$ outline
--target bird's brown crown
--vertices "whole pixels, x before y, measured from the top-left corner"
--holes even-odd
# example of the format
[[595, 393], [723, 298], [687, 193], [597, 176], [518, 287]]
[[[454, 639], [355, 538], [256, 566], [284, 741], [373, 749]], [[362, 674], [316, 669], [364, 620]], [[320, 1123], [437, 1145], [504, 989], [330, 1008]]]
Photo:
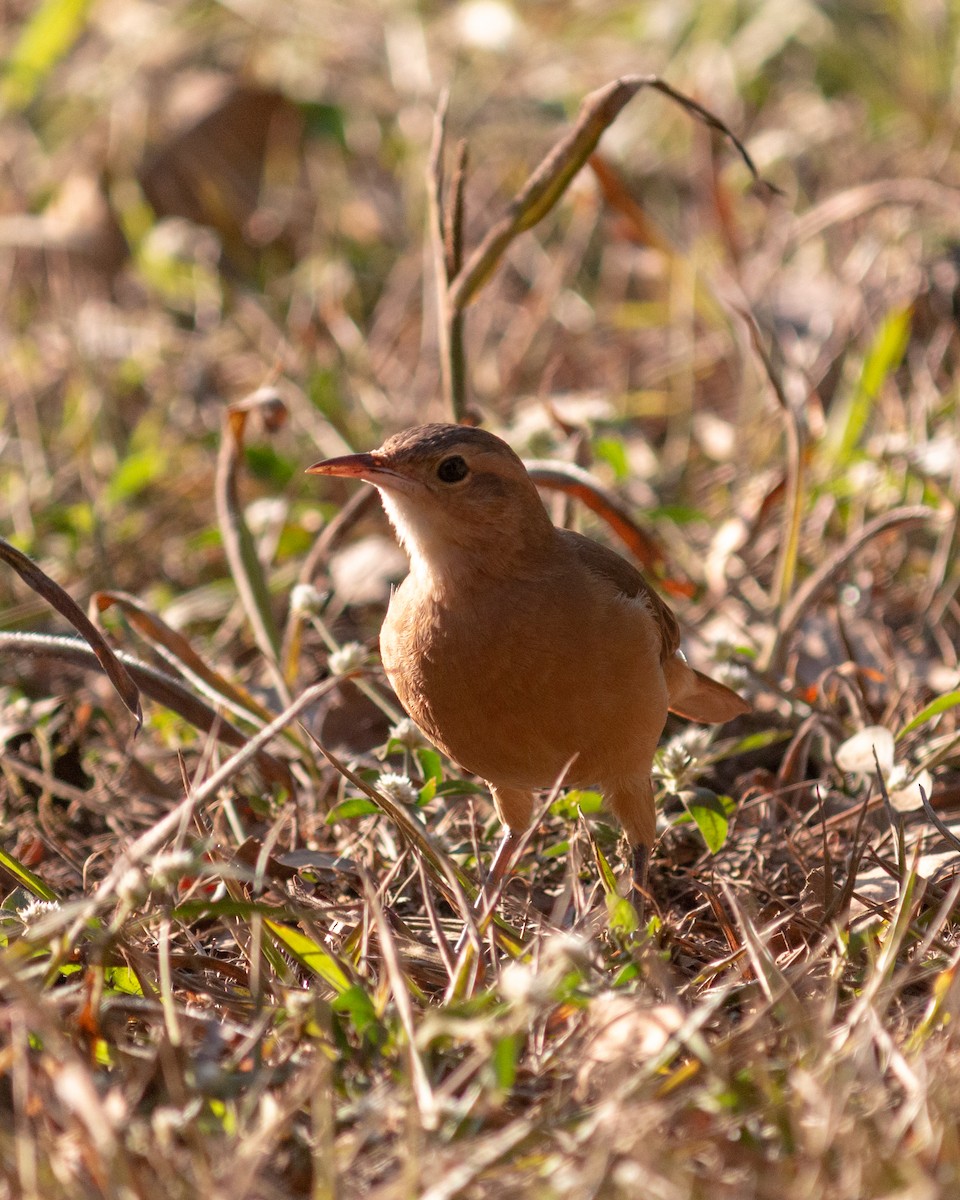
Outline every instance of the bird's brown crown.
[[457, 452], [488, 453], [511, 460], [522, 469], [521, 461], [511, 448], [500, 438], [486, 430], [464, 425], [433, 423], [409, 428], [390, 437], [375, 453], [376, 457], [398, 469], [407, 464], [414, 464], [440, 458], [445, 454]]

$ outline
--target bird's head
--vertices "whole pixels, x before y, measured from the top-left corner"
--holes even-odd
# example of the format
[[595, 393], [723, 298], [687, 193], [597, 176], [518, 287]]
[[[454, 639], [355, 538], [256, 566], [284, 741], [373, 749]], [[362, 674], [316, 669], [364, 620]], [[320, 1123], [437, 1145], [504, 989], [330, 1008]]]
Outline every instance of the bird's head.
[[491, 568], [490, 555], [495, 561], [530, 553], [551, 536], [552, 526], [534, 485], [518, 456], [503, 440], [484, 430], [460, 425], [430, 424], [411, 428], [390, 438], [377, 450], [330, 459], [307, 468], [310, 473], [361, 479], [376, 486], [400, 541], [412, 559], [414, 568], [424, 564], [435, 571], [462, 565], [463, 556], [471, 556]]

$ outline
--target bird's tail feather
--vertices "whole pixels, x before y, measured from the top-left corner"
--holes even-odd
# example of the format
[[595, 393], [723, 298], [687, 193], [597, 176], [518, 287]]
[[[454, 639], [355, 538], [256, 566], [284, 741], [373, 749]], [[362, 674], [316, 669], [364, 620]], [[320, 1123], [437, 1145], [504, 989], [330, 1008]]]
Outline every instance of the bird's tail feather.
[[664, 663], [664, 672], [667, 684], [670, 711], [684, 718], [708, 724], [721, 723], [750, 711], [750, 705], [729, 688], [694, 669], [681, 657], [673, 656]]

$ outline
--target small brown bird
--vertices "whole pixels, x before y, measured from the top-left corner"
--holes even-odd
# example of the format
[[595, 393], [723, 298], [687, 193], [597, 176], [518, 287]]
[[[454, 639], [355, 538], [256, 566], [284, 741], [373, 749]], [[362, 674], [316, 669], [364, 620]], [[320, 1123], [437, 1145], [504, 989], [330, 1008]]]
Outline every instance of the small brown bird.
[[554, 526], [522, 461], [504, 441], [485, 430], [457, 425], [429, 424], [392, 436], [378, 450], [330, 459], [308, 468], [311, 473], [359, 478], [375, 485], [410, 563], [410, 573], [392, 597], [380, 637], [383, 665], [402, 706], [432, 741], [456, 763], [487, 781], [506, 834], [492, 865], [488, 888], [508, 869], [516, 843], [532, 821], [535, 791], [552, 786], [572, 759], [564, 777], [566, 785], [598, 788], [623, 827], [632, 848], [634, 883], [642, 892], [656, 828], [651, 763], [669, 710], [693, 720], [718, 724], [750, 709], [733, 691], [691, 668], [679, 652], [679, 629], [675, 616], [632, 565], [612, 551], [580, 534]]

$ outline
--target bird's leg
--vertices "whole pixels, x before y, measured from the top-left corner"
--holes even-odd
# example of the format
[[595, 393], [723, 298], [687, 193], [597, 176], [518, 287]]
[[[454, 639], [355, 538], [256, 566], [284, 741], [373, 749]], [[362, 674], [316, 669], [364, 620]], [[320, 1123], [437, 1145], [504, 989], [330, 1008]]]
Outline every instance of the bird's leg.
[[632, 881], [634, 890], [642, 894], [646, 892], [650, 853], [650, 848], [646, 844], [640, 843], [632, 847]]
[[655, 804], [652, 784], [649, 774], [644, 774], [608, 790], [607, 797], [611, 809], [619, 819], [626, 833], [632, 852], [632, 885], [630, 898], [642, 919], [647, 890], [648, 873], [651, 848], [655, 837]]
[[[475, 911], [482, 912], [501, 889], [503, 882], [510, 870], [516, 849], [532, 817], [534, 798], [532, 793], [511, 789], [496, 788], [492, 786], [491, 791], [496, 811], [503, 823], [505, 832], [491, 863], [490, 869], [474, 904]], [[465, 928], [457, 943], [456, 949], [458, 953], [466, 942], [467, 932]]]
[[[522, 832], [512, 830], [508, 826], [494, 856], [487, 876], [474, 902], [474, 912], [482, 913], [493, 897], [498, 893], [511, 866], [516, 848], [522, 836]], [[456, 944], [455, 951], [458, 955], [468, 939], [468, 930], [465, 926]]]

